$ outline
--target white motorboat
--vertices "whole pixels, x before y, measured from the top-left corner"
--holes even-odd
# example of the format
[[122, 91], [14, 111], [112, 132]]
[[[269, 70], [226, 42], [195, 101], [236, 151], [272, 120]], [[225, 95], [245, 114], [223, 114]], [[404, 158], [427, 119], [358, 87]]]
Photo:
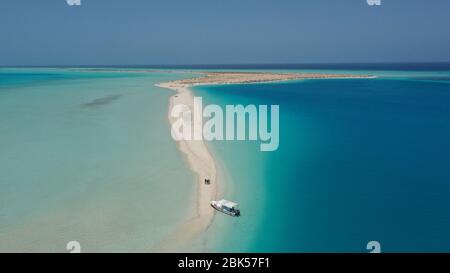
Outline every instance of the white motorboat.
[[240, 216], [240, 211], [238, 208], [238, 204], [227, 200], [221, 199], [223, 200], [215, 201], [211, 201], [211, 206], [217, 210], [228, 215], [233, 216], [235, 217]]

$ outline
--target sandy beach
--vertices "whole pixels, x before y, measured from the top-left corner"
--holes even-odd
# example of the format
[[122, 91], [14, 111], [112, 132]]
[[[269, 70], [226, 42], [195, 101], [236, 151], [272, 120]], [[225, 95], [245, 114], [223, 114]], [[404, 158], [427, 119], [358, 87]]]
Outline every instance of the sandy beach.
[[[193, 217], [176, 229], [176, 231], [166, 238], [157, 246], [155, 251], [160, 251], [165, 252], [178, 250], [181, 247], [185, 246], [187, 242], [208, 229], [214, 218], [215, 211], [210, 205], [210, 201], [223, 198], [218, 195], [218, 186], [224, 181], [218, 181], [217, 168], [217, 162], [209, 150], [205, 142], [201, 140], [179, 140], [177, 144], [178, 149], [184, 156], [190, 168], [196, 176], [197, 182], [196, 211]], [[202, 72], [200, 77], [192, 78], [157, 84], [157, 86], [173, 90], [178, 93], [171, 97], [169, 102], [168, 117], [171, 126], [176, 120], [170, 114], [174, 106], [180, 104], [188, 106], [192, 112], [194, 97], [189, 89], [190, 86], [220, 84], [234, 84], [281, 81], [304, 79], [320, 79], [331, 78], [335, 79], [358, 78], [371, 78], [371, 76], [363, 75], [327, 74], [282, 73], [228, 72]], [[205, 179], [211, 179], [211, 184], [207, 186], [204, 182]]]
[[[180, 227], [157, 247], [157, 251], [170, 251], [182, 246], [185, 242], [201, 232], [206, 230], [210, 224], [213, 218], [214, 211], [209, 204], [211, 200], [216, 199], [218, 186], [217, 175], [215, 161], [208, 149], [205, 142], [196, 140], [182, 140], [177, 142], [177, 146], [180, 151], [185, 157], [190, 168], [193, 171], [197, 178], [196, 212], [194, 217]], [[171, 97], [169, 103], [168, 119], [171, 125], [176, 121], [170, 115], [173, 107], [178, 104], [185, 104], [192, 110], [194, 98], [191, 93], [184, 84], [164, 83], [157, 86], [168, 88], [177, 91], [177, 95]], [[203, 181], [210, 178], [211, 184], [207, 186]]]

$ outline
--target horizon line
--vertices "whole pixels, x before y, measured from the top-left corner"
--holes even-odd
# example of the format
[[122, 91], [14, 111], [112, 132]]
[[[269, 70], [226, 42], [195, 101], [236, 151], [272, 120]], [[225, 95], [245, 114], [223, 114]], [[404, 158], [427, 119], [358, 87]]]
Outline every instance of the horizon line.
[[395, 62], [391, 61], [383, 62], [385, 61], [375, 62], [321, 62], [291, 63], [273, 62], [275, 63], [195, 63], [187, 64], [189, 63], [177, 64], [57, 64], [49, 64], [29, 65], [25, 64], [7, 65], [0, 65], [0, 67], [166, 67], [189, 66], [266, 66], [283, 65], [287, 66], [300, 65], [368, 65], [393, 64], [391, 65], [400, 64], [450, 64], [450, 60], [448, 61], [403, 61]]
[[287, 70], [291, 69], [304, 70], [312, 69], [310, 70], [398, 70], [430, 70], [445, 71], [450, 70], [450, 61], [440, 61], [438, 62], [392, 62], [344, 63], [340, 62], [330, 63], [275, 63], [243, 64], [245, 63], [237, 64], [135, 64], [93, 65], [21, 65], [10, 65], [6, 66], [0, 65], [0, 68], [80, 68], [106, 68], [145, 69], [217, 69], [221, 70], [244, 69], [262, 70], [266, 69], [279, 70]]

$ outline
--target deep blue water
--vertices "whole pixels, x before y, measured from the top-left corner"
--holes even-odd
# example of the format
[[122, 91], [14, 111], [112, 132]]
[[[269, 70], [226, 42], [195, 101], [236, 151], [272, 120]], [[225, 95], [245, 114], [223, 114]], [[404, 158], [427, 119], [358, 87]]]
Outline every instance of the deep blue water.
[[[229, 232], [253, 232], [250, 239], [228, 239], [223, 244], [223, 251], [319, 252], [366, 252], [366, 243], [373, 240], [379, 241], [383, 252], [421, 252], [450, 251], [450, 83], [443, 82], [380, 78], [359, 80], [314, 80], [286, 83], [210, 86], [196, 88], [196, 95], [203, 96], [205, 103], [228, 104], [280, 104], [280, 147], [276, 152], [261, 153], [254, 142], [215, 142], [213, 146], [232, 175], [233, 186], [224, 195], [241, 203], [242, 217], [228, 226]], [[217, 227], [227, 230], [220, 217]], [[242, 241], [248, 246], [243, 248]]]

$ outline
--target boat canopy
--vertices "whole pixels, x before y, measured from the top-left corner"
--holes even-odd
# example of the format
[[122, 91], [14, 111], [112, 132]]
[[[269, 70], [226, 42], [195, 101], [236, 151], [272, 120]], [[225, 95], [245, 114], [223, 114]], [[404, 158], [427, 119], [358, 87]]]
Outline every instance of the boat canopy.
[[222, 206], [228, 207], [230, 208], [234, 208], [238, 206], [238, 204], [227, 200], [221, 199], [223, 200], [218, 201], [218, 203]]

